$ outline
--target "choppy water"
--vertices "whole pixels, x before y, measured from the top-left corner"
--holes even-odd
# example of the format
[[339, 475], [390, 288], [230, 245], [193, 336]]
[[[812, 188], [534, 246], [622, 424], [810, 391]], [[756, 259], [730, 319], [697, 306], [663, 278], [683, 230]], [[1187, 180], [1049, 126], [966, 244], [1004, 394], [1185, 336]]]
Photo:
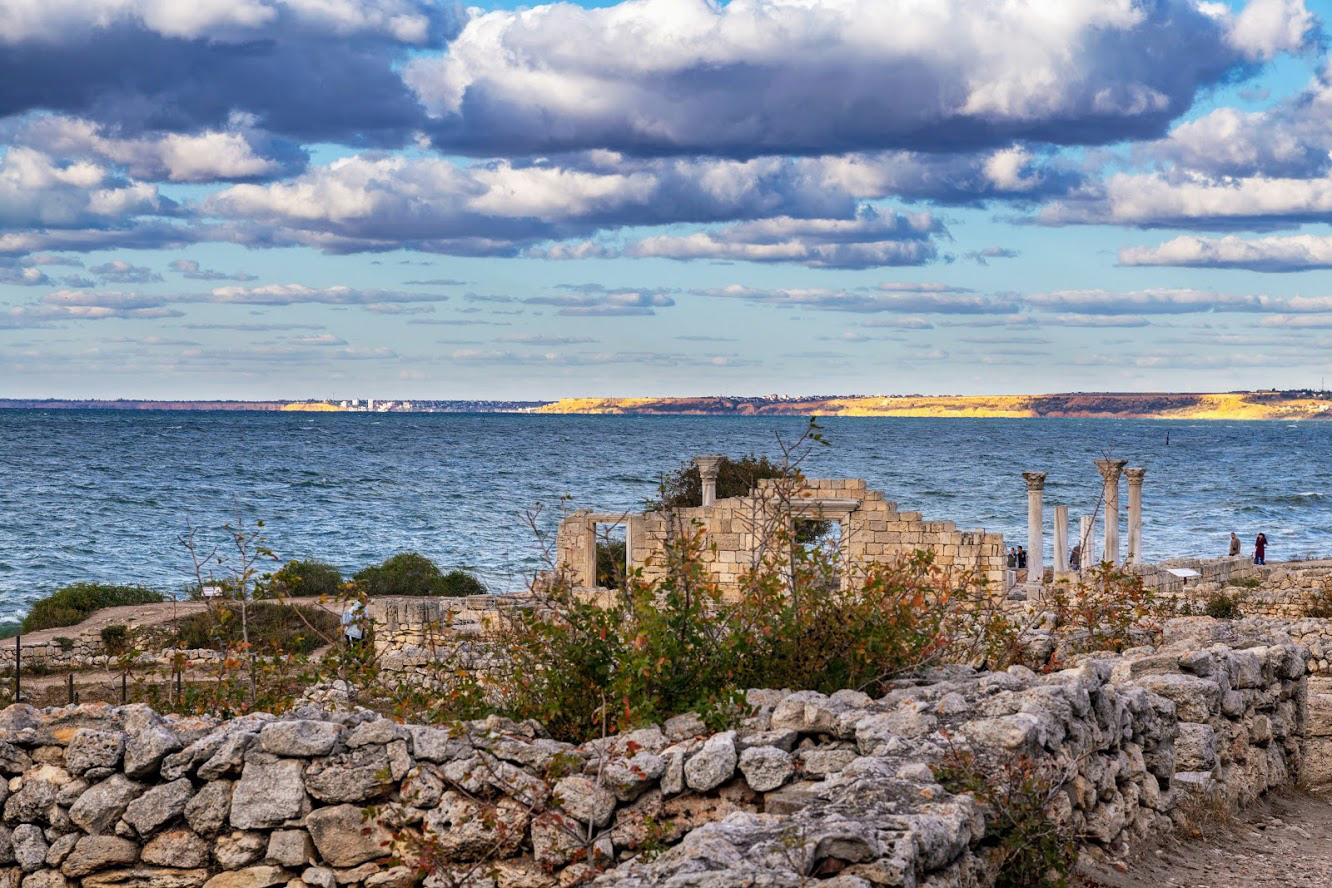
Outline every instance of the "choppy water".
[[[174, 590], [191, 577], [188, 555], [176, 540], [188, 521], [206, 530], [219, 527], [239, 510], [246, 520], [264, 519], [270, 547], [285, 559], [319, 557], [351, 572], [401, 550], [420, 550], [442, 564], [476, 570], [496, 589], [515, 588], [540, 564], [539, 549], [521, 515], [539, 501], [548, 508], [541, 525], [550, 530], [562, 495], [570, 495], [574, 506], [609, 511], [633, 508], [655, 493], [659, 475], [700, 452], [774, 454], [776, 435], [798, 436], [803, 424], [799, 419], [720, 417], [582, 417], [481, 414], [335, 414], [0, 411], [0, 621], [21, 614], [32, 600], [72, 581], [139, 582]], [[903, 507], [970, 528], [1002, 532], [1011, 543], [1025, 542], [1026, 496], [1021, 470], [1047, 470], [1046, 504], [1068, 503], [1074, 516], [1093, 509], [1101, 486], [1092, 461], [1108, 454], [1148, 468], [1144, 497], [1144, 556], [1150, 560], [1177, 555], [1223, 553], [1232, 528], [1249, 544], [1259, 530], [1267, 532], [1272, 560], [1332, 551], [1332, 423], [1076, 420], [832, 419], [822, 421], [831, 446], [813, 452], [805, 469], [814, 477], [863, 477]]]

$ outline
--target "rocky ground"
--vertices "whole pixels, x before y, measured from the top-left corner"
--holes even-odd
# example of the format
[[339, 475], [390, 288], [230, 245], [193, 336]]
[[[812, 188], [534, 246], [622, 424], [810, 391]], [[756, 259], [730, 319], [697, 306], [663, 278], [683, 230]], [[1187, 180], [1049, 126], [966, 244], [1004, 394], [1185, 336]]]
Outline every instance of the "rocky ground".
[[1293, 790], [1272, 794], [1234, 819], [1196, 824], [1193, 837], [1175, 837], [1143, 852], [1129, 862], [1126, 873], [1104, 865], [1084, 865], [1081, 869], [1081, 888], [1250, 888], [1279, 885], [1285, 888], [1326, 888], [1332, 884], [1332, 795]]

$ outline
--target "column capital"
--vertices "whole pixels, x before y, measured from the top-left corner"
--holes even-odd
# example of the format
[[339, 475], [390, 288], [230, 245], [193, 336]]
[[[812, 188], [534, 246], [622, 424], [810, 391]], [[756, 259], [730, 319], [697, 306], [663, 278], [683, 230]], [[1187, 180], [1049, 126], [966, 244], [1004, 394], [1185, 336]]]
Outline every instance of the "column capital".
[[1030, 471], [1021, 473], [1027, 484], [1028, 491], [1038, 491], [1043, 490], [1047, 473], [1043, 472], [1038, 472]]
[[715, 480], [718, 474], [720, 463], [723, 458], [721, 455], [700, 455], [694, 457], [694, 461], [700, 471], [700, 475], [704, 478], [710, 478]]
[[1127, 460], [1103, 459], [1095, 460], [1095, 464], [1103, 479], [1106, 483], [1117, 482], [1124, 468], [1127, 464]]
[[1134, 467], [1125, 469], [1125, 475], [1129, 485], [1142, 485], [1147, 469], [1143, 467]]

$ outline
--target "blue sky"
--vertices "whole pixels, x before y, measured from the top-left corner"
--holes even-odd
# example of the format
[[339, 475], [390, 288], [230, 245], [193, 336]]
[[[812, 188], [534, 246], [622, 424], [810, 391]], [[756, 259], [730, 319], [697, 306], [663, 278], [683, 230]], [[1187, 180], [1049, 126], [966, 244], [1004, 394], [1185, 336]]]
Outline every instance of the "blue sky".
[[1210, 390], [1318, 386], [1332, 371], [1332, 77], [1327, 67], [1329, 0], [1026, 0], [637, 0], [621, 3], [463, 6], [423, 0], [0, 0], [0, 396], [188, 398], [551, 398], [559, 396], [808, 393], [1006, 393], [1081, 390]]

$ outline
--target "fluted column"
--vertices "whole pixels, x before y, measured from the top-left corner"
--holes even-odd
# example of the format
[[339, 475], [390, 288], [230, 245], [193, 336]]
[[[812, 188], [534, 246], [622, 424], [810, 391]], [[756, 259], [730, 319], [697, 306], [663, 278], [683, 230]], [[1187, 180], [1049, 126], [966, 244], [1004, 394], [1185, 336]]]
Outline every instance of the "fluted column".
[[1053, 568], [1056, 574], [1065, 572], [1069, 569], [1068, 558], [1068, 505], [1055, 505], [1054, 510], [1054, 535]]
[[1028, 520], [1027, 561], [1029, 582], [1043, 582], [1043, 490], [1046, 476], [1045, 472], [1023, 472], [1022, 476], [1026, 480], [1028, 495]]
[[1123, 460], [1104, 459], [1094, 461], [1104, 481], [1103, 507], [1105, 544], [1103, 560], [1113, 565], [1119, 563], [1119, 480], [1127, 461]]
[[1132, 563], [1141, 563], [1142, 503], [1142, 487], [1146, 469], [1139, 467], [1125, 470], [1128, 489], [1128, 560]]
[[714, 506], [716, 498], [716, 484], [722, 455], [707, 455], [705, 456], [696, 456], [694, 461], [698, 467], [702, 484], [702, 505], [706, 507]]

